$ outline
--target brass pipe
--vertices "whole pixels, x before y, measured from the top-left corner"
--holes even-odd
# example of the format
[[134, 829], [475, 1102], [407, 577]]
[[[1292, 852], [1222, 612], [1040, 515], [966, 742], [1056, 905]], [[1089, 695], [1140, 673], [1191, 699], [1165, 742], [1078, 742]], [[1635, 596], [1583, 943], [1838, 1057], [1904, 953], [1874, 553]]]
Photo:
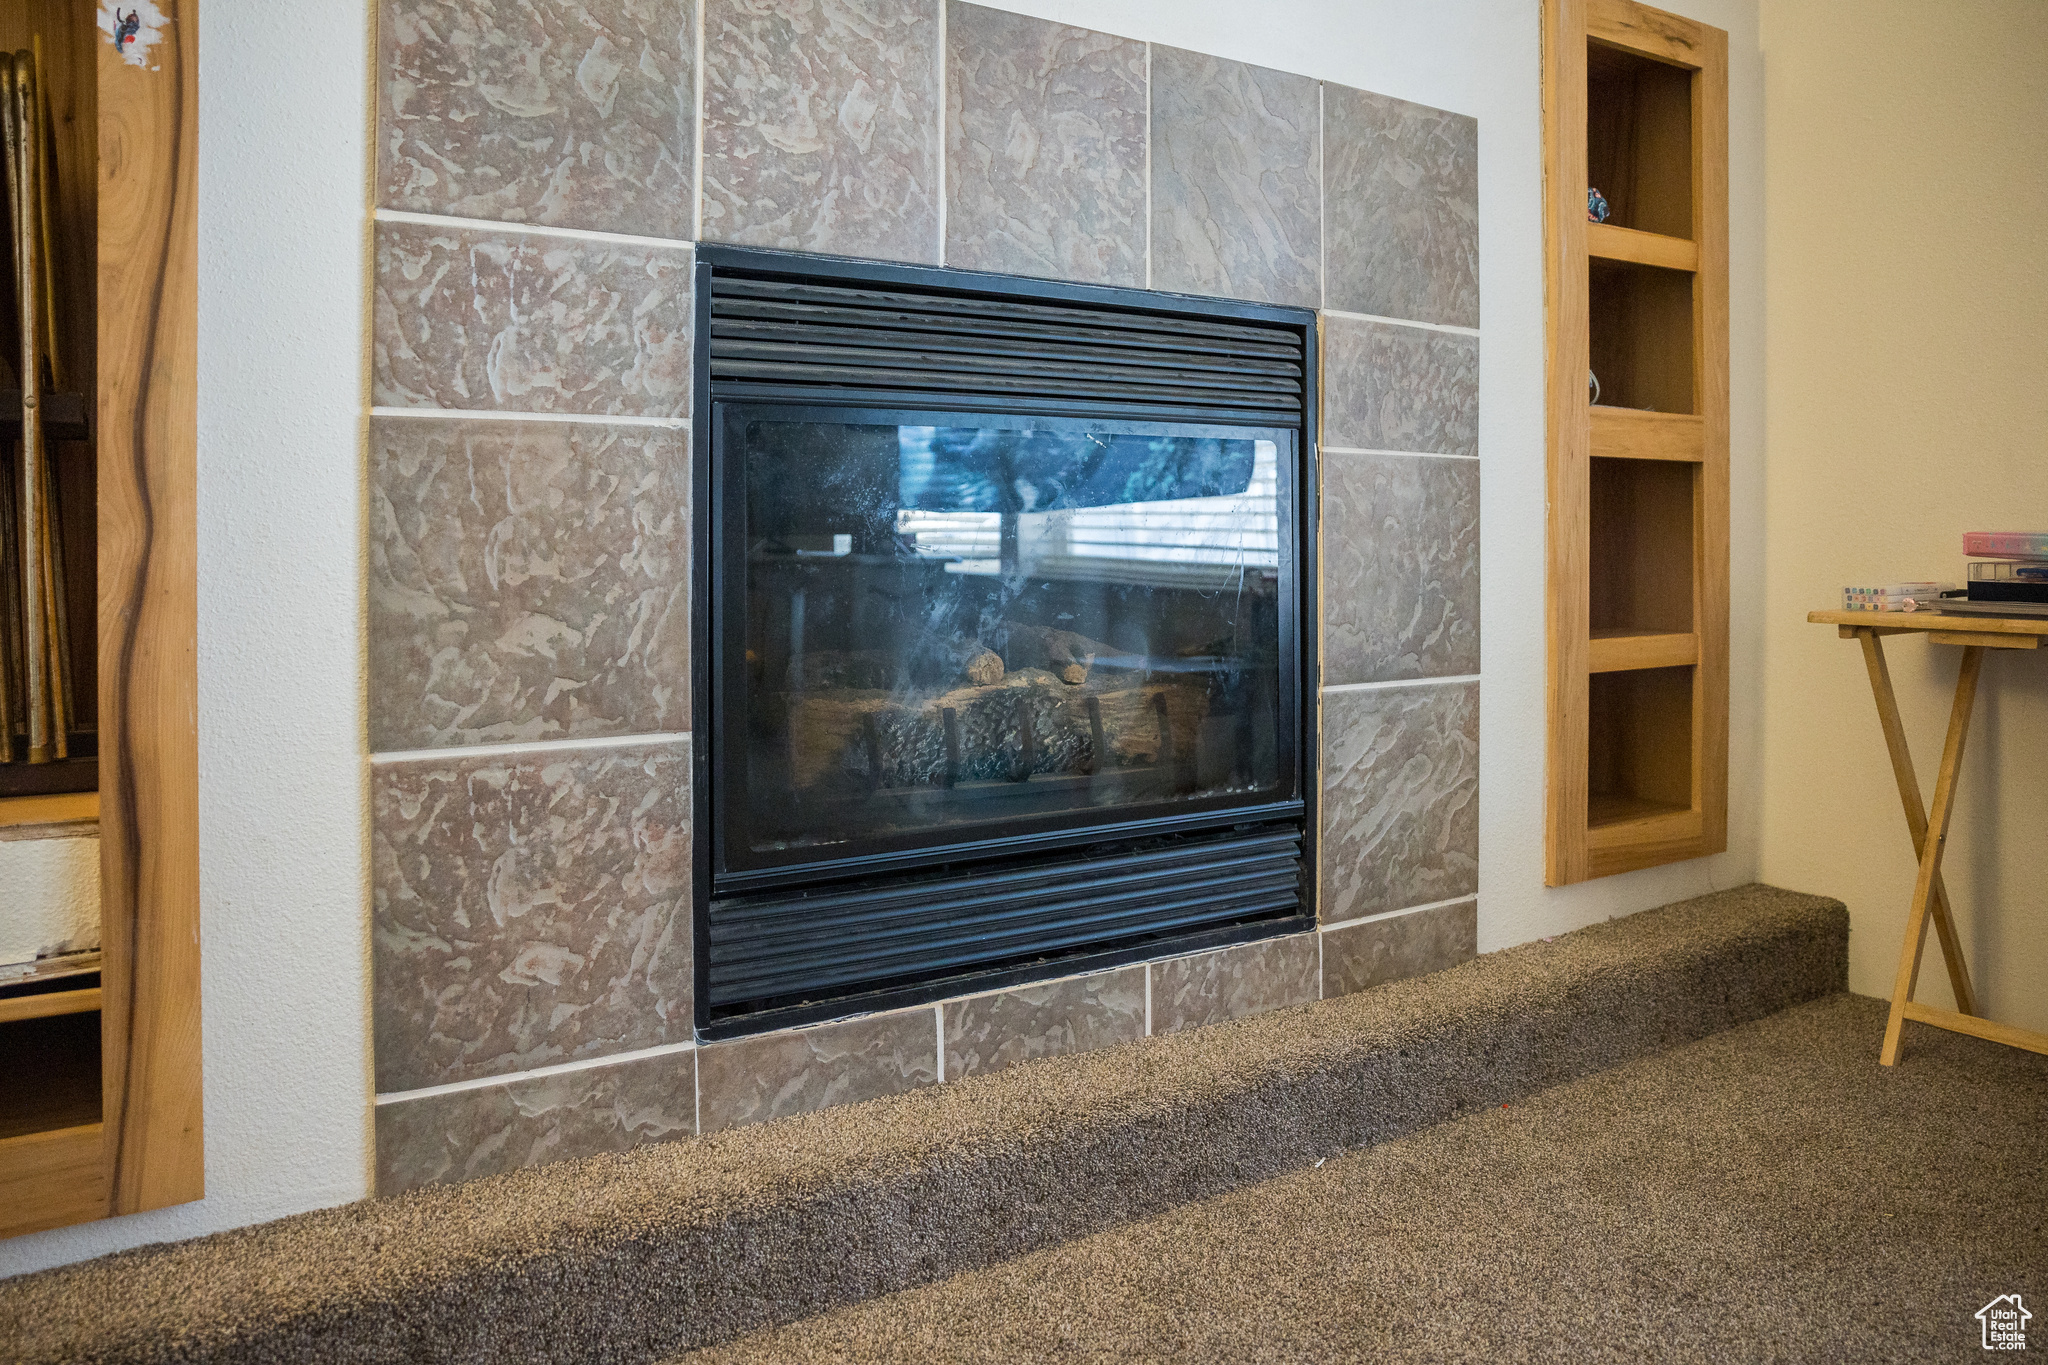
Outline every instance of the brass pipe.
[[44, 356], [49, 372], [50, 391], [60, 391], [66, 386], [57, 331], [57, 297], [55, 237], [56, 188], [57, 184], [55, 128], [47, 87], [41, 79], [45, 68], [41, 33], [32, 34], [31, 62], [35, 83], [34, 100], [40, 133], [35, 140], [38, 170], [38, 204], [39, 254], [43, 286], [41, 315], [44, 323]]
[[62, 741], [53, 741], [47, 560], [44, 552], [47, 520], [45, 457], [41, 416], [42, 338], [40, 298], [42, 281], [38, 258], [39, 123], [32, 53], [22, 49], [9, 62], [4, 92], [7, 112], [6, 142], [19, 317], [22, 440], [19, 485], [20, 545], [25, 650], [28, 762], [44, 763], [58, 756]]
[[23, 642], [21, 638], [19, 594], [16, 575], [5, 568], [19, 559], [15, 547], [17, 525], [14, 477], [15, 443], [10, 440], [0, 451], [0, 763], [13, 763], [17, 718], [25, 724], [26, 715], [22, 707]]

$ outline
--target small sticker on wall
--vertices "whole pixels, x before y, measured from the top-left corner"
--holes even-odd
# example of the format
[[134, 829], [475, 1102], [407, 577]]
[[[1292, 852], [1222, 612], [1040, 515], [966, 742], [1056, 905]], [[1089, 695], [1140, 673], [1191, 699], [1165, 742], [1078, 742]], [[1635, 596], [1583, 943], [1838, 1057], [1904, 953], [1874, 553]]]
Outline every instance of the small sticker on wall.
[[150, 70], [160, 69], [150, 50], [163, 40], [169, 19], [152, 0], [116, 0], [100, 7], [98, 14], [99, 29], [120, 53], [123, 61], [131, 65]]

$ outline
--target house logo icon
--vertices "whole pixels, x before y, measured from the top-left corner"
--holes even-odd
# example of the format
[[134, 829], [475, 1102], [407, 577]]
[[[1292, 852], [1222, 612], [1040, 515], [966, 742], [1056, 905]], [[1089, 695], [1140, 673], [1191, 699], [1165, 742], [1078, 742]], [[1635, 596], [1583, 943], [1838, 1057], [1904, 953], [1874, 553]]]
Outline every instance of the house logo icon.
[[2033, 1315], [2025, 1308], [2019, 1293], [1997, 1297], [1974, 1315], [1982, 1324], [1982, 1344], [1984, 1350], [2013, 1351], [2026, 1351], [2026, 1325]]

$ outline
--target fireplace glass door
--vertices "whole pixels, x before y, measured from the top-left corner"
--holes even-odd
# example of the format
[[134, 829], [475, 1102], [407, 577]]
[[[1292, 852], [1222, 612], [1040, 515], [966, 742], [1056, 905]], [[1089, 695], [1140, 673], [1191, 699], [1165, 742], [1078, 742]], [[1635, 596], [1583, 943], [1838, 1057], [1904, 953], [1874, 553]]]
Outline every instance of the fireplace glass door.
[[719, 660], [719, 854], [728, 871], [788, 868], [928, 848], [937, 862], [965, 843], [1107, 829], [1166, 816], [1238, 808], [1294, 798], [1295, 432], [1289, 429], [722, 403], [713, 426], [723, 519], [717, 529]]

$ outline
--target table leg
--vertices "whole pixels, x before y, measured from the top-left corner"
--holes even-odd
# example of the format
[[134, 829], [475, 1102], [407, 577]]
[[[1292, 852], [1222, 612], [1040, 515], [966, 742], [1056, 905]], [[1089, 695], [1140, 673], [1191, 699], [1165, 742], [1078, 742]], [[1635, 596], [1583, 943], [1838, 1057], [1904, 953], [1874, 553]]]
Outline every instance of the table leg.
[[[1924, 856], [1927, 819], [1913, 762], [1905, 736], [1881, 640], [1873, 630], [1857, 630], [1916, 858]], [[1937, 874], [1933, 884], [1930, 911], [1938, 935], [1958, 1012], [1973, 1016], [1979, 1013], [1943, 879]]]
[[1924, 949], [1929, 910], [1952, 815], [1961, 759], [1982, 664], [1982, 647], [1964, 647], [1946, 741], [1934, 791], [1891, 1007], [1880, 1060], [1887, 1067], [1897, 1062], [1903, 1024]]

